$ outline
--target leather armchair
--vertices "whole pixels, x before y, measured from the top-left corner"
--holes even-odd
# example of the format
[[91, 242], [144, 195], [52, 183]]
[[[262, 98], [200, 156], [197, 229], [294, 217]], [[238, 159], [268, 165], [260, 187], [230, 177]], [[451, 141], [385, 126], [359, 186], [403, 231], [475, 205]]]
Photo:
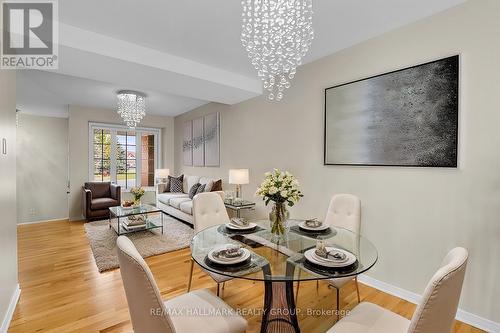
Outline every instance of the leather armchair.
[[109, 207], [118, 206], [121, 204], [121, 187], [115, 184], [108, 182], [86, 182], [83, 187], [83, 211], [86, 221], [109, 218]]

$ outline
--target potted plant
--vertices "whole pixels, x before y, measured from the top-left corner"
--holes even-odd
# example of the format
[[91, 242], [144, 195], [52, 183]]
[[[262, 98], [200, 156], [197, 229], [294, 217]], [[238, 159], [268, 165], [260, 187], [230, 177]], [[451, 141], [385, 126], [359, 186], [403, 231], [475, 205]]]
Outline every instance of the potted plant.
[[287, 206], [293, 207], [303, 196], [302, 192], [299, 189], [299, 182], [292, 174], [287, 171], [281, 171], [275, 168], [272, 172], [265, 173], [265, 178], [255, 194], [261, 196], [267, 205], [271, 202], [273, 202], [273, 208], [269, 215], [269, 218], [271, 222], [271, 233], [279, 238], [285, 235], [287, 228], [286, 222], [289, 217], [289, 211], [287, 210]]
[[139, 187], [133, 187], [130, 189], [130, 193], [131, 193], [133, 197], [134, 205], [136, 207], [140, 206], [141, 202], [141, 199], [144, 195], [145, 194], [145, 190], [143, 188]]

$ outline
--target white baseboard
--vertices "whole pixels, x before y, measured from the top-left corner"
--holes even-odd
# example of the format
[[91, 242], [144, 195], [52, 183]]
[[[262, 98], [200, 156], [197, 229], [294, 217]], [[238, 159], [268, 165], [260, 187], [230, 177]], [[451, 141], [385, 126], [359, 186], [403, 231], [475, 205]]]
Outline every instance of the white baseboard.
[[490, 333], [500, 333], [500, 323], [495, 322], [490, 320], [460, 309], [458, 309], [456, 319], [460, 321]]
[[0, 333], [7, 333], [18, 301], [21, 293], [21, 290], [19, 284], [17, 284], [13, 294], [12, 295], [9, 305], [2, 322], [2, 326], [0, 328]]
[[64, 220], [69, 220], [69, 218], [67, 217], [63, 218], [53, 219], [48, 220], [44, 220], [34, 221], [18, 223], [18, 225], [24, 225], [33, 224], [46, 223], [59, 221]]
[[81, 216], [73, 217], [69, 217], [69, 220], [70, 222], [81, 221], [85, 220], [85, 216], [84, 218], [83, 213]]
[[[377, 289], [415, 304], [420, 303], [421, 295], [415, 293], [378, 280], [363, 274], [358, 277], [358, 281], [362, 283]], [[491, 333], [500, 333], [500, 323], [495, 322], [460, 309], [458, 309], [456, 319], [460, 321], [485, 331]]]

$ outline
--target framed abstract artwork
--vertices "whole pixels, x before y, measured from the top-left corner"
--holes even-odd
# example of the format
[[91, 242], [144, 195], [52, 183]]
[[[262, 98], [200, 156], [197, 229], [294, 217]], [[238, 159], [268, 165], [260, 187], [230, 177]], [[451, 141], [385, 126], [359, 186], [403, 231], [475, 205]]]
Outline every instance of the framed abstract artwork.
[[192, 120], [184, 122], [183, 145], [183, 158], [185, 166], [220, 166], [220, 117], [219, 113], [214, 113]]
[[192, 144], [193, 132], [192, 121], [190, 120], [191, 121], [186, 121], [184, 124], [184, 128], [183, 149], [183, 155], [184, 165], [187, 166], [192, 166], [193, 164], [193, 153]]
[[459, 55], [446, 58], [336, 86], [325, 89], [324, 165], [406, 166], [417, 167], [457, 167], [458, 153], [459, 68]]
[[219, 113], [214, 113], [204, 117], [204, 150], [205, 166], [220, 166], [220, 156], [219, 119]]
[[192, 139], [193, 161], [193, 166], [204, 166], [204, 118], [197, 118], [192, 121], [193, 138]]

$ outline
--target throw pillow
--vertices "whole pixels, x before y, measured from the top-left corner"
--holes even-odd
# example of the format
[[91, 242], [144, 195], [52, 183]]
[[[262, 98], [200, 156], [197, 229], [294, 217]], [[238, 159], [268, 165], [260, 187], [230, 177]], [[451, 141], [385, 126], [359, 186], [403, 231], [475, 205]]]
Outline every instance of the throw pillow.
[[193, 198], [197, 193], [198, 188], [202, 185], [199, 183], [197, 183], [193, 185], [189, 191], [189, 198], [192, 199], [193, 199]]
[[183, 175], [178, 176], [180, 177], [176, 177], [168, 176], [170, 187], [170, 192], [173, 193], [183, 193]]
[[204, 192], [206, 185], [207, 184], [202, 184], [204, 185], [201, 185], [197, 188], [196, 195], [200, 193]]
[[205, 183], [205, 188], [204, 192], [211, 192], [214, 182], [213, 180], [209, 180], [209, 181]]
[[211, 190], [212, 192], [217, 191], [222, 191], [222, 180], [220, 179], [214, 182], [212, 187]]

